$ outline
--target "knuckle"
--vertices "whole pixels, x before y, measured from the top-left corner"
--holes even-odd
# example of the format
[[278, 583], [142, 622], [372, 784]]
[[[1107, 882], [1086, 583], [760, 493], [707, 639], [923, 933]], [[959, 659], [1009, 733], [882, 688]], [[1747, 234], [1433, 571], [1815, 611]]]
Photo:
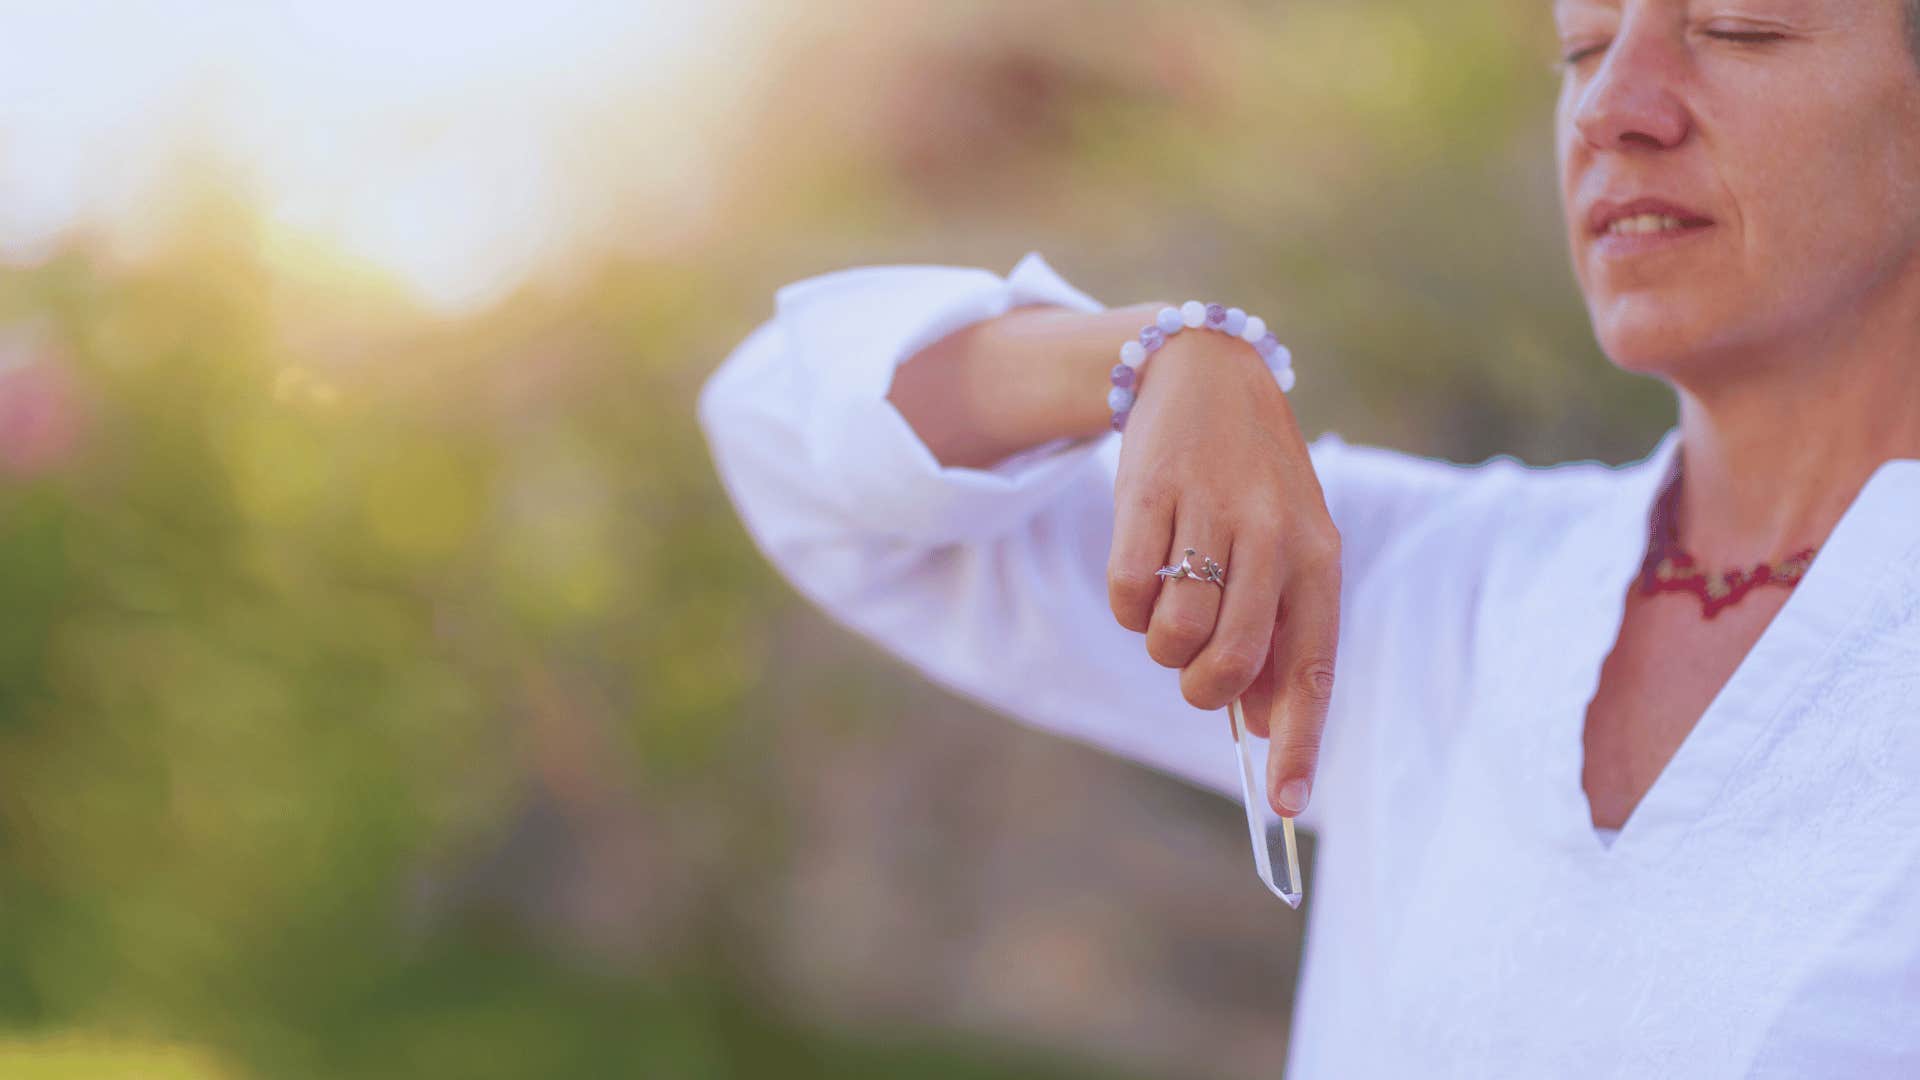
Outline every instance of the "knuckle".
[[1233, 550], [1236, 559], [1243, 563], [1253, 560], [1277, 569], [1276, 564], [1284, 557], [1286, 550], [1284, 525], [1276, 520], [1258, 519], [1239, 523], [1234, 529]]
[[1335, 680], [1335, 662], [1332, 657], [1321, 655], [1307, 658], [1296, 667], [1294, 674], [1294, 686], [1309, 704], [1323, 710], [1331, 701]]
[[1257, 537], [1277, 537], [1283, 534], [1286, 515], [1282, 507], [1265, 500], [1253, 500], [1251, 504], [1239, 508], [1235, 514], [1235, 533]]
[[1170, 642], [1196, 649], [1205, 642], [1212, 629], [1211, 622], [1188, 613], [1182, 613], [1167, 616], [1155, 622], [1164, 625], [1165, 634]]
[[1181, 681], [1182, 696], [1194, 709], [1211, 710], [1221, 707], [1214, 700], [1214, 692], [1211, 688], [1201, 685], [1193, 679], [1184, 675]]
[[1260, 659], [1240, 649], [1223, 649], [1205, 653], [1184, 669], [1181, 680], [1183, 696], [1195, 707], [1210, 710], [1222, 708], [1247, 688], [1258, 672]]
[[1183, 667], [1189, 664], [1212, 628], [1201, 620], [1191, 615], [1162, 615], [1153, 618], [1148, 633], [1148, 652], [1156, 662], [1168, 667]]
[[1322, 727], [1318, 724], [1293, 725], [1281, 736], [1277, 748], [1287, 762], [1311, 770], [1311, 766], [1317, 759], [1322, 741]]
[[1296, 553], [1302, 563], [1317, 570], [1337, 571], [1340, 562], [1341, 540], [1337, 530], [1328, 523], [1304, 531], [1296, 541]]
[[1109, 596], [1117, 607], [1122, 604], [1131, 606], [1151, 596], [1155, 578], [1147, 571], [1134, 567], [1115, 567], [1109, 569], [1108, 576]]
[[[1147, 650], [1149, 657], [1162, 667], [1171, 668], [1184, 668], [1191, 654], [1182, 651], [1176, 646], [1170, 644], [1163, 639], [1156, 639], [1150, 631], [1147, 644]], [[1184, 688], [1186, 681], [1183, 677], [1182, 682]]]
[[1236, 646], [1217, 650], [1207, 657], [1201, 674], [1207, 685], [1228, 697], [1236, 695], [1250, 683], [1258, 673], [1262, 658], [1248, 649]]
[[1116, 622], [1125, 629], [1138, 633], [1146, 633], [1150, 627], [1147, 617], [1143, 613], [1144, 605], [1131, 605], [1115, 602], [1111, 606]]

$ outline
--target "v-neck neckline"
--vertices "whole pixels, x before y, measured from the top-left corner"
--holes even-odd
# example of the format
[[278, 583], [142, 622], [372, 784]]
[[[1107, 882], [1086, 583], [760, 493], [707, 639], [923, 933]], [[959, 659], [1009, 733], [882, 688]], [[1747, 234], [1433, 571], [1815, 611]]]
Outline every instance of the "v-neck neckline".
[[1596, 828], [1583, 782], [1585, 725], [1605, 661], [1616, 643], [1624, 621], [1627, 596], [1643, 565], [1655, 502], [1679, 463], [1680, 430], [1670, 427], [1649, 455], [1620, 469], [1627, 474], [1599, 499], [1593, 519], [1583, 522], [1567, 555], [1595, 571], [1568, 579], [1584, 592], [1573, 598], [1578, 610], [1595, 615], [1555, 650], [1565, 665], [1568, 707], [1552, 710], [1548, 767], [1536, 773], [1548, 784], [1558, 832], [1584, 857], [1609, 863], [1657, 858], [1684, 837], [1709, 811], [1759, 737], [1779, 718], [1793, 691], [1822, 666], [1884, 577], [1885, 562], [1912, 547], [1920, 533], [1920, 458], [1891, 458], [1875, 468], [1820, 548], [1806, 573], [1712, 699], [1609, 842]]

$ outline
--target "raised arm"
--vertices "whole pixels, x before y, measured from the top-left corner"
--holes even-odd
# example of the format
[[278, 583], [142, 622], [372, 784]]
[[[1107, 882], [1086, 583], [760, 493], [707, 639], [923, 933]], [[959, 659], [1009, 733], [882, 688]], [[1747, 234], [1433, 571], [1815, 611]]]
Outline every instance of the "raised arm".
[[[993, 382], [945, 386], [951, 408], [918, 412], [925, 436], [900, 412], [938, 381], [916, 386], [901, 365], [940, 364], [939, 346], [967, 349], [963, 333], [1026, 305], [1047, 305], [1091, 315], [1107, 311], [1030, 254], [1006, 278], [970, 267], [869, 266], [822, 275], [780, 289], [773, 318], [748, 335], [714, 372], [700, 398], [700, 417], [726, 488], [760, 549], [805, 596], [838, 620], [959, 694], [1023, 722], [1083, 740], [1238, 798], [1225, 713], [1196, 707], [1183, 692], [1182, 673], [1150, 658], [1140, 635], [1117, 621], [1107, 572], [1113, 549], [1120, 439], [1109, 432], [1075, 433], [1106, 419], [1099, 407], [1059, 422], [1048, 441], [1001, 453], [1049, 433], [1040, 409], [992, 409]], [[1309, 446], [1310, 460], [1342, 539], [1341, 574], [1350, 587], [1362, 580], [1385, 543], [1465, 483], [1468, 469], [1344, 442], [1329, 432]], [[1079, 360], [1068, 350], [1038, 350], [1022, 361], [1038, 381]], [[1324, 753], [1334, 755], [1363, 717], [1341, 717], [1336, 688]], [[979, 422], [942, 433], [934, 414], [963, 416], [968, 392], [979, 393]], [[1365, 614], [1342, 609], [1341, 637], [1366, 632]], [[1104, 357], [1084, 364], [1098, 380]]]

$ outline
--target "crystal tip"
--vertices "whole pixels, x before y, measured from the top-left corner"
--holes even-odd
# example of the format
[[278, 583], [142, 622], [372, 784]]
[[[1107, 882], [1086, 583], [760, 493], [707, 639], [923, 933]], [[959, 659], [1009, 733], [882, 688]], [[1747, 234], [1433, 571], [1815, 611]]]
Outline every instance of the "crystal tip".
[[1303, 892], [1290, 892], [1284, 887], [1261, 876], [1262, 881], [1272, 893], [1289, 905], [1293, 909], [1298, 910], [1303, 900]]

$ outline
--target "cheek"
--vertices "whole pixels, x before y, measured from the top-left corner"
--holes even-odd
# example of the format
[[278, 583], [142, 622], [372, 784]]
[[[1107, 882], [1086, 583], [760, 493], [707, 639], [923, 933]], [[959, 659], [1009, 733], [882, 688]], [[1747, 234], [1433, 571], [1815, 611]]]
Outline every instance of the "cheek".
[[1878, 238], [1889, 256], [1908, 261], [1920, 242], [1920, 82], [1915, 83], [1874, 115], [1885, 118], [1859, 140], [1864, 148], [1858, 182], [1863, 190], [1863, 201], [1869, 198], [1873, 201], [1869, 219], [1861, 223], [1862, 229]]
[[1723, 176], [1742, 217], [1741, 237], [1751, 260], [1747, 273], [1758, 299], [1793, 305], [1833, 303], [1880, 280], [1911, 249], [1916, 211], [1910, 134], [1898, 133], [1869, 102], [1852, 102], [1827, 108], [1795, 110], [1775, 117], [1772, 123], [1745, 133], [1746, 155], [1729, 155]]
[[1566, 96], [1563, 92], [1556, 111], [1554, 129], [1554, 148], [1557, 177], [1563, 197], [1569, 196], [1575, 179], [1576, 164], [1574, 160], [1580, 144], [1572, 125]]
[[1576, 136], [1572, 135], [1563, 111], [1556, 125], [1554, 153], [1557, 180], [1559, 188], [1563, 232], [1569, 253], [1573, 256], [1574, 274], [1584, 288], [1586, 280], [1586, 269], [1579, 253], [1585, 230], [1584, 223], [1575, 219], [1578, 215], [1577, 200], [1580, 171], [1584, 166], [1582, 145]]

